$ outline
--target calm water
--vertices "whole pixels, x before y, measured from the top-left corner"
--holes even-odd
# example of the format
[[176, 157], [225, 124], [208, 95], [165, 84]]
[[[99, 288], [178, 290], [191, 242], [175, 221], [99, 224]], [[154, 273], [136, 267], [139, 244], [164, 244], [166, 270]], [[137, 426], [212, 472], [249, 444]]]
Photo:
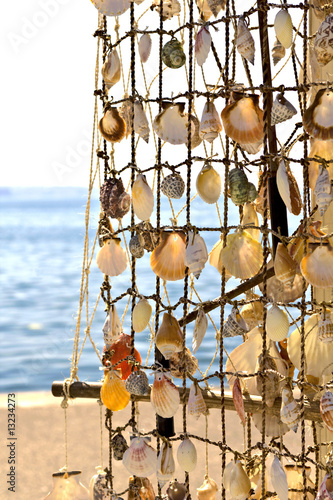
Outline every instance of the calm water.
[[[1, 246], [0, 283], [2, 294], [0, 305], [0, 392], [48, 390], [54, 380], [62, 380], [69, 375], [79, 296], [84, 236], [84, 216], [87, 190], [75, 188], [34, 189], [3, 189], [0, 194], [0, 230]], [[100, 363], [91, 344], [87, 340], [79, 365], [79, 379], [87, 381], [96, 381], [101, 379]], [[207, 264], [195, 286], [203, 301], [220, 296], [220, 277], [217, 271]], [[152, 294], [155, 290], [155, 276], [149, 267], [149, 254], [137, 261], [137, 287], [142, 294]], [[219, 226], [215, 209], [199, 200], [194, 200], [191, 210], [193, 224]], [[205, 338], [205, 345], [201, 346], [197, 354], [201, 370], [205, 372], [216, 349], [215, 332], [211, 324]], [[89, 315], [93, 310], [103, 276], [96, 266], [94, 257], [90, 275], [89, 300]], [[91, 332], [98, 349], [103, 350], [102, 327], [105, 319], [104, 304], [101, 300], [98, 306]], [[116, 297], [130, 286], [130, 272], [128, 270], [112, 281], [112, 296]], [[92, 204], [90, 229], [91, 233], [90, 247], [96, 230], [99, 211], [98, 196], [95, 192]], [[137, 347], [145, 361], [150, 335], [145, 331], [137, 335]], [[168, 293], [172, 304], [183, 294], [182, 282], [168, 283]], [[203, 236], [209, 252], [219, 237], [216, 232], [204, 232]], [[163, 200], [162, 224], [169, 224], [170, 208]], [[230, 350], [238, 343], [239, 339], [228, 339], [225, 346]], [[129, 332], [130, 313], [126, 314], [123, 331]], [[127, 300], [117, 303], [119, 315], [123, 313]], [[190, 348], [193, 324], [187, 327], [188, 344]], [[84, 312], [81, 328], [82, 337], [86, 325]], [[238, 282], [230, 280], [227, 285], [228, 289], [233, 288]], [[185, 223], [185, 212], [178, 219], [179, 224]], [[212, 314], [218, 325], [219, 310]], [[175, 312], [178, 318], [182, 316], [182, 306]], [[210, 371], [218, 369], [217, 359]], [[180, 210], [182, 205], [176, 203], [175, 210]], [[124, 226], [129, 222], [125, 219]]]

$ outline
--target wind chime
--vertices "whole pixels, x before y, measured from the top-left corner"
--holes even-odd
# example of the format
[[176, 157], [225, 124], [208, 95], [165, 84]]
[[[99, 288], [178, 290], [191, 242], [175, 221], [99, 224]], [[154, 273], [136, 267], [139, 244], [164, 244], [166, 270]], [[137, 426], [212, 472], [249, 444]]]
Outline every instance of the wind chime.
[[[332, 439], [333, 425], [333, 327], [332, 318], [333, 262], [332, 156], [333, 148], [333, 84], [324, 73], [333, 58], [333, 3], [320, 0], [275, 4], [259, 0], [252, 5], [232, 0], [154, 0], [152, 5], [143, 0], [91, 0], [98, 11], [97, 46], [93, 153], [86, 218], [86, 235], [79, 311], [70, 378], [52, 385], [53, 395], [62, 397], [65, 411], [70, 397], [98, 398], [105, 407], [105, 422], [109, 435], [109, 464], [92, 478], [89, 491], [77, 481], [79, 473], [66, 470], [54, 474], [54, 488], [47, 498], [96, 499], [116, 498], [127, 493], [130, 500], [162, 498], [181, 500], [195, 494], [199, 500], [226, 498], [333, 499]], [[87, 338], [97, 348], [90, 332], [100, 298], [105, 301], [107, 316], [103, 327], [104, 349], [98, 354], [105, 377], [101, 383], [84, 384], [78, 381], [78, 361]], [[81, 312], [88, 296], [88, 270], [96, 264], [104, 277], [100, 293], [80, 347]], [[247, 435], [244, 452], [230, 447], [226, 430], [226, 414], [235, 409]], [[90, 255], [88, 233], [90, 198], [95, 181], [99, 182], [101, 210], [96, 238]], [[190, 475], [197, 465], [197, 449], [206, 449], [206, 472], [201, 487], [191, 492]], [[220, 293], [204, 301], [197, 290], [211, 265]], [[207, 330], [215, 328], [216, 348], [206, 372], [197, 359], [207, 340]], [[209, 408], [221, 408], [221, 438], [216, 443], [208, 438]], [[151, 429], [143, 431], [138, 423], [138, 403], [150, 404], [156, 418], [151, 418]], [[121, 461], [131, 478], [121, 490], [114, 483], [113, 460]], [[221, 478], [208, 476], [208, 448], [221, 455]], [[187, 415], [206, 419], [206, 437], [195, 436], [188, 428]], [[300, 453], [291, 453], [281, 437], [300, 428]], [[150, 331], [150, 343], [146, 363], [137, 348], [139, 334]], [[121, 427], [113, 428], [113, 415], [131, 404], [131, 416]], [[182, 431], [175, 433], [174, 414], [182, 408]], [[308, 447], [305, 434], [306, 421], [311, 421], [313, 442]], [[261, 441], [251, 445], [252, 426], [260, 431]], [[216, 234], [215, 243], [207, 250], [204, 234]], [[152, 276], [156, 287], [147, 293], [141, 291]], [[125, 333], [122, 325], [127, 313], [131, 318], [130, 332]], [[127, 300], [122, 320], [118, 317], [117, 306]], [[115, 283], [124, 288], [116, 298], [111, 295]], [[119, 280], [129, 267], [131, 284]], [[192, 208], [195, 204], [208, 218], [198, 218]], [[123, 435], [126, 428], [131, 428], [130, 444]], [[215, 372], [209, 371], [216, 356], [219, 364]], [[148, 363], [152, 346], [155, 350], [153, 364]], [[179, 442], [175, 461], [172, 447]]]

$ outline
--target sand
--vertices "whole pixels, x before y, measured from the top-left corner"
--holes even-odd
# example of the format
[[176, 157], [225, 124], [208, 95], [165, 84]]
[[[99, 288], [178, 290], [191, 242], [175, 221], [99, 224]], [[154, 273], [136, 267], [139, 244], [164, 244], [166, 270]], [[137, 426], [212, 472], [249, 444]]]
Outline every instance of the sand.
[[[16, 470], [15, 493], [8, 491], [5, 476], [9, 472], [7, 440], [7, 395], [0, 395], [0, 418], [1, 440], [0, 459], [1, 469], [0, 499], [31, 500], [42, 500], [52, 488], [52, 473], [65, 466], [65, 426], [64, 411], [60, 406], [60, 399], [44, 393], [24, 393], [17, 395], [16, 428]], [[68, 470], [82, 470], [81, 481], [86, 487], [95, 472], [95, 467], [101, 465], [101, 440], [100, 407], [96, 401], [84, 400], [71, 401], [67, 411], [68, 433]], [[243, 440], [244, 436], [243, 428], [236, 413], [229, 410], [226, 414], [226, 424], [227, 442], [229, 446], [242, 452], [244, 448]], [[198, 463], [194, 472], [190, 474], [191, 492], [195, 499], [195, 488], [202, 484], [205, 472], [205, 445], [194, 439], [198, 453]], [[218, 447], [209, 446], [209, 474], [219, 484], [221, 480], [221, 458]], [[139, 427], [147, 431], [153, 429], [155, 422], [155, 416], [149, 403], [139, 403]], [[221, 441], [221, 414], [219, 410], [210, 410], [208, 436], [213, 441]], [[114, 462], [113, 472], [116, 491], [120, 492], [127, 487], [129, 475], [121, 462]], [[205, 419], [202, 415], [199, 420], [188, 418], [188, 432], [205, 437]], [[300, 451], [300, 433], [289, 432], [285, 438], [285, 443], [295, 452]], [[114, 413], [113, 427], [120, 426], [129, 420], [130, 411], [129, 407], [121, 412]], [[103, 466], [108, 466], [108, 435], [104, 425], [104, 408], [103, 411]], [[178, 434], [182, 431], [182, 412], [179, 408], [175, 418], [175, 429]], [[252, 445], [261, 440], [259, 433], [254, 429], [252, 437]], [[176, 478], [183, 481], [183, 474], [177, 465]], [[176, 452], [179, 442], [174, 443], [174, 457]], [[124, 435], [129, 442], [129, 433], [124, 431]], [[307, 437], [311, 438], [310, 429], [307, 429]], [[227, 463], [233, 455], [227, 454]], [[152, 481], [155, 486], [156, 480], [153, 476]]]

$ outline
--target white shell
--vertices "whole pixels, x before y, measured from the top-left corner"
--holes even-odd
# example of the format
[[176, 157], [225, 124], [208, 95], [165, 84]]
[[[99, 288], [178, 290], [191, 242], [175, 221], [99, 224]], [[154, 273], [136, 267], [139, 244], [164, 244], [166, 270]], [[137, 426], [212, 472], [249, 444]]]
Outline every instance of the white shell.
[[147, 443], [145, 439], [141, 437], [137, 437], [132, 439], [130, 446], [125, 452], [122, 460], [123, 464], [129, 472], [133, 475], [141, 477], [146, 477], [151, 475], [156, 472], [157, 460], [156, 451]]
[[222, 130], [222, 126], [221, 121], [218, 114], [215, 106], [213, 102], [208, 101], [205, 105], [203, 111], [200, 123], [199, 134], [202, 139], [210, 143], [215, 139]]
[[109, 348], [113, 342], [115, 342], [120, 336], [122, 332], [121, 327], [121, 323], [117, 311], [116, 307], [113, 303], [110, 307], [109, 311], [102, 329], [103, 333], [104, 342], [106, 347]]
[[180, 404], [180, 398], [178, 388], [174, 385], [172, 381], [171, 376], [168, 376], [164, 373], [156, 373], [154, 382], [151, 389], [150, 398], [151, 403], [154, 409], [157, 414], [164, 418], [169, 418], [174, 416], [178, 409]]
[[237, 461], [232, 469], [231, 469], [229, 481], [229, 490], [233, 500], [245, 500], [248, 496], [251, 489], [251, 482], [249, 478], [243, 468], [241, 462]]
[[274, 457], [268, 472], [269, 476], [272, 486], [272, 490], [276, 492], [279, 499], [282, 500], [288, 500], [288, 486], [287, 477], [285, 472], [278, 458]]
[[121, 248], [120, 243], [120, 239], [113, 238], [105, 241], [104, 245], [97, 254], [96, 259], [97, 265], [100, 270], [105, 274], [109, 276], [117, 276], [125, 270], [127, 266], [127, 259], [126, 252]]
[[295, 432], [297, 431], [298, 423], [300, 419], [300, 408], [299, 404], [295, 400], [291, 390], [288, 386], [282, 389], [281, 395], [282, 401], [280, 412], [280, 417], [282, 422], [286, 424], [289, 428]]
[[296, 180], [289, 169], [287, 170], [284, 160], [281, 160], [276, 175], [276, 179], [278, 190], [282, 199], [289, 211], [295, 215], [299, 215], [302, 206], [302, 202]]
[[101, 71], [107, 90], [108, 90], [120, 80], [121, 76], [121, 69], [120, 60], [117, 52], [114, 48], [114, 50], [110, 52], [105, 62], [102, 67]]
[[173, 456], [172, 444], [168, 442], [163, 441], [161, 447], [157, 460], [157, 473], [156, 473], [159, 485], [161, 487], [168, 481], [172, 480], [175, 470], [175, 462]]
[[276, 36], [280, 42], [285, 48], [289, 48], [291, 46], [293, 38], [293, 29], [291, 17], [286, 9], [281, 9], [277, 14], [275, 18], [274, 25]]
[[206, 315], [202, 307], [200, 307], [196, 318], [193, 333], [192, 350], [194, 355], [195, 354], [200, 346], [203, 339], [207, 330], [208, 324], [208, 320]]
[[191, 385], [189, 394], [188, 403], [188, 412], [189, 414], [198, 418], [200, 415], [206, 413], [207, 409], [201, 390], [198, 384], [195, 384], [194, 381]]
[[93, 4], [98, 10], [100, 14], [107, 16], [116, 16], [120, 15], [126, 11], [130, 6], [130, 0], [91, 0]]
[[287, 336], [289, 331], [289, 321], [287, 313], [276, 305], [273, 305], [267, 313], [266, 320], [266, 331], [267, 335], [271, 340], [276, 341], [280, 341], [284, 340]]
[[[156, 116], [153, 123], [153, 127], [158, 137], [165, 141], [174, 145], [185, 144], [188, 136], [188, 116], [184, 112], [184, 105], [181, 103], [171, 104], [173, 103], [167, 103], [164, 110]], [[191, 121], [191, 134], [194, 134], [195, 130], [195, 124]]]
[[240, 16], [237, 29], [237, 35], [236, 46], [239, 53], [247, 60], [252, 64], [254, 64], [255, 52], [255, 44], [254, 40], [245, 20], [244, 16]]
[[[222, 272], [222, 262], [220, 256], [221, 256], [221, 252], [223, 248], [223, 240], [221, 237], [218, 242], [214, 245], [210, 253], [209, 254], [209, 264], [216, 268], [221, 275]], [[231, 276], [231, 275], [225, 268], [225, 280], [227, 281]]]
[[332, 60], [333, 56], [333, 48], [332, 46], [333, 42], [332, 37], [333, 39], [333, 14], [330, 14], [324, 19], [318, 29], [314, 42], [314, 50], [317, 61], [320, 66], [325, 66]]
[[208, 26], [203, 26], [197, 34], [195, 42], [195, 54], [198, 65], [201, 66], [203, 65], [207, 58], [210, 50], [211, 44], [211, 36], [208, 29]]
[[136, 216], [140, 219], [144, 221], [148, 220], [153, 212], [154, 202], [154, 197], [153, 193], [151, 189], [147, 183], [144, 175], [138, 174], [134, 183], [132, 187], [132, 195], [133, 209]]
[[206, 203], [211, 204], [216, 203], [220, 196], [221, 192], [221, 180], [220, 176], [216, 170], [209, 164], [204, 165], [198, 175], [196, 182], [196, 188], [199, 195]]
[[150, 132], [149, 125], [142, 103], [139, 101], [135, 101], [134, 106], [134, 129], [137, 134], [147, 143], [149, 142], [149, 136]]
[[316, 182], [314, 190], [314, 194], [316, 198], [316, 201], [320, 215], [323, 216], [333, 199], [333, 195], [331, 186], [330, 182], [330, 178], [328, 169], [319, 167], [320, 171]]
[[199, 234], [189, 231], [188, 234], [188, 241], [185, 253], [185, 266], [189, 268], [189, 272], [192, 273], [198, 279], [203, 268], [208, 259], [208, 254], [206, 245], [203, 238]]
[[194, 445], [190, 439], [186, 438], [181, 443], [178, 448], [177, 453], [177, 459], [180, 466], [183, 470], [187, 472], [191, 472], [195, 469], [197, 462], [197, 453], [196, 449]]
[[147, 326], [149, 322], [151, 315], [152, 311], [152, 307], [146, 298], [144, 298], [139, 300], [139, 301], [135, 306], [133, 310], [132, 316], [133, 328], [136, 333], [142, 332]]
[[139, 44], [139, 52], [140, 58], [143, 63], [147, 62], [151, 52], [152, 41], [150, 36], [147, 32], [140, 37]]
[[301, 265], [301, 273], [308, 283], [315, 287], [322, 288], [331, 288], [333, 285], [333, 248], [329, 245], [317, 246], [313, 252], [302, 258]]

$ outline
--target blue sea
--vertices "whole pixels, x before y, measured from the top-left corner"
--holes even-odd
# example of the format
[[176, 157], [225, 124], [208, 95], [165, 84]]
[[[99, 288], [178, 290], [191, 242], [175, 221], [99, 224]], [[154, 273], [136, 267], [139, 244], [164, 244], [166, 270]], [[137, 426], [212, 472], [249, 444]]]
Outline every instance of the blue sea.
[[[2, 188], [0, 192], [1, 259], [0, 270], [1, 299], [0, 304], [0, 392], [50, 390], [53, 381], [69, 377], [75, 330], [78, 310], [84, 239], [84, 227], [87, 190], [83, 188]], [[84, 346], [79, 363], [78, 377], [84, 381], [99, 381], [102, 376], [99, 360], [89, 339]], [[200, 277], [195, 283], [196, 290], [202, 300], [210, 300], [220, 295], [220, 275], [208, 262]], [[191, 205], [191, 221], [195, 225], [220, 227], [215, 208], [196, 198]], [[140, 293], [147, 295], [155, 294], [155, 276], [149, 265], [149, 254], [137, 261], [137, 288]], [[204, 372], [208, 367], [216, 349], [215, 330], [210, 323], [203, 343], [197, 353], [200, 369]], [[95, 262], [97, 247], [93, 256], [89, 281], [89, 294], [88, 317], [92, 314], [103, 277]], [[102, 326], [105, 320], [104, 302], [100, 300], [91, 328], [91, 334], [99, 352], [103, 350]], [[89, 230], [89, 247], [91, 250], [98, 223], [99, 209], [98, 192], [93, 192]], [[131, 286], [129, 269], [121, 275], [112, 279], [112, 298], [117, 297]], [[136, 334], [136, 346], [145, 362], [149, 343], [149, 330]], [[183, 295], [183, 282], [167, 283], [167, 291], [172, 305]], [[202, 232], [209, 252], [219, 238], [219, 232]], [[168, 202], [165, 198], [162, 202], [162, 224], [170, 224], [171, 211]], [[80, 334], [80, 347], [87, 324], [87, 311], [83, 310]], [[240, 342], [240, 338], [226, 339], [226, 348], [230, 351]], [[127, 302], [127, 297], [117, 303], [119, 317], [124, 313]], [[193, 323], [187, 326], [187, 345], [191, 348], [193, 328]], [[124, 319], [124, 332], [130, 333], [130, 308]], [[185, 224], [185, 210], [178, 217], [178, 225]], [[219, 309], [211, 314], [219, 328]], [[227, 291], [240, 282], [231, 279], [227, 284]], [[228, 224], [238, 224], [238, 210]], [[218, 369], [218, 356], [211, 367], [210, 373]], [[182, 304], [175, 312], [177, 318], [183, 315]], [[175, 213], [182, 209], [182, 203], [177, 201], [175, 205]], [[126, 218], [122, 221], [125, 227], [130, 221]], [[223, 200], [221, 196], [220, 207], [223, 212]], [[226, 316], [230, 311], [230, 306], [226, 307]], [[168, 304], [165, 296], [162, 303]], [[193, 301], [198, 302], [194, 294]]]

